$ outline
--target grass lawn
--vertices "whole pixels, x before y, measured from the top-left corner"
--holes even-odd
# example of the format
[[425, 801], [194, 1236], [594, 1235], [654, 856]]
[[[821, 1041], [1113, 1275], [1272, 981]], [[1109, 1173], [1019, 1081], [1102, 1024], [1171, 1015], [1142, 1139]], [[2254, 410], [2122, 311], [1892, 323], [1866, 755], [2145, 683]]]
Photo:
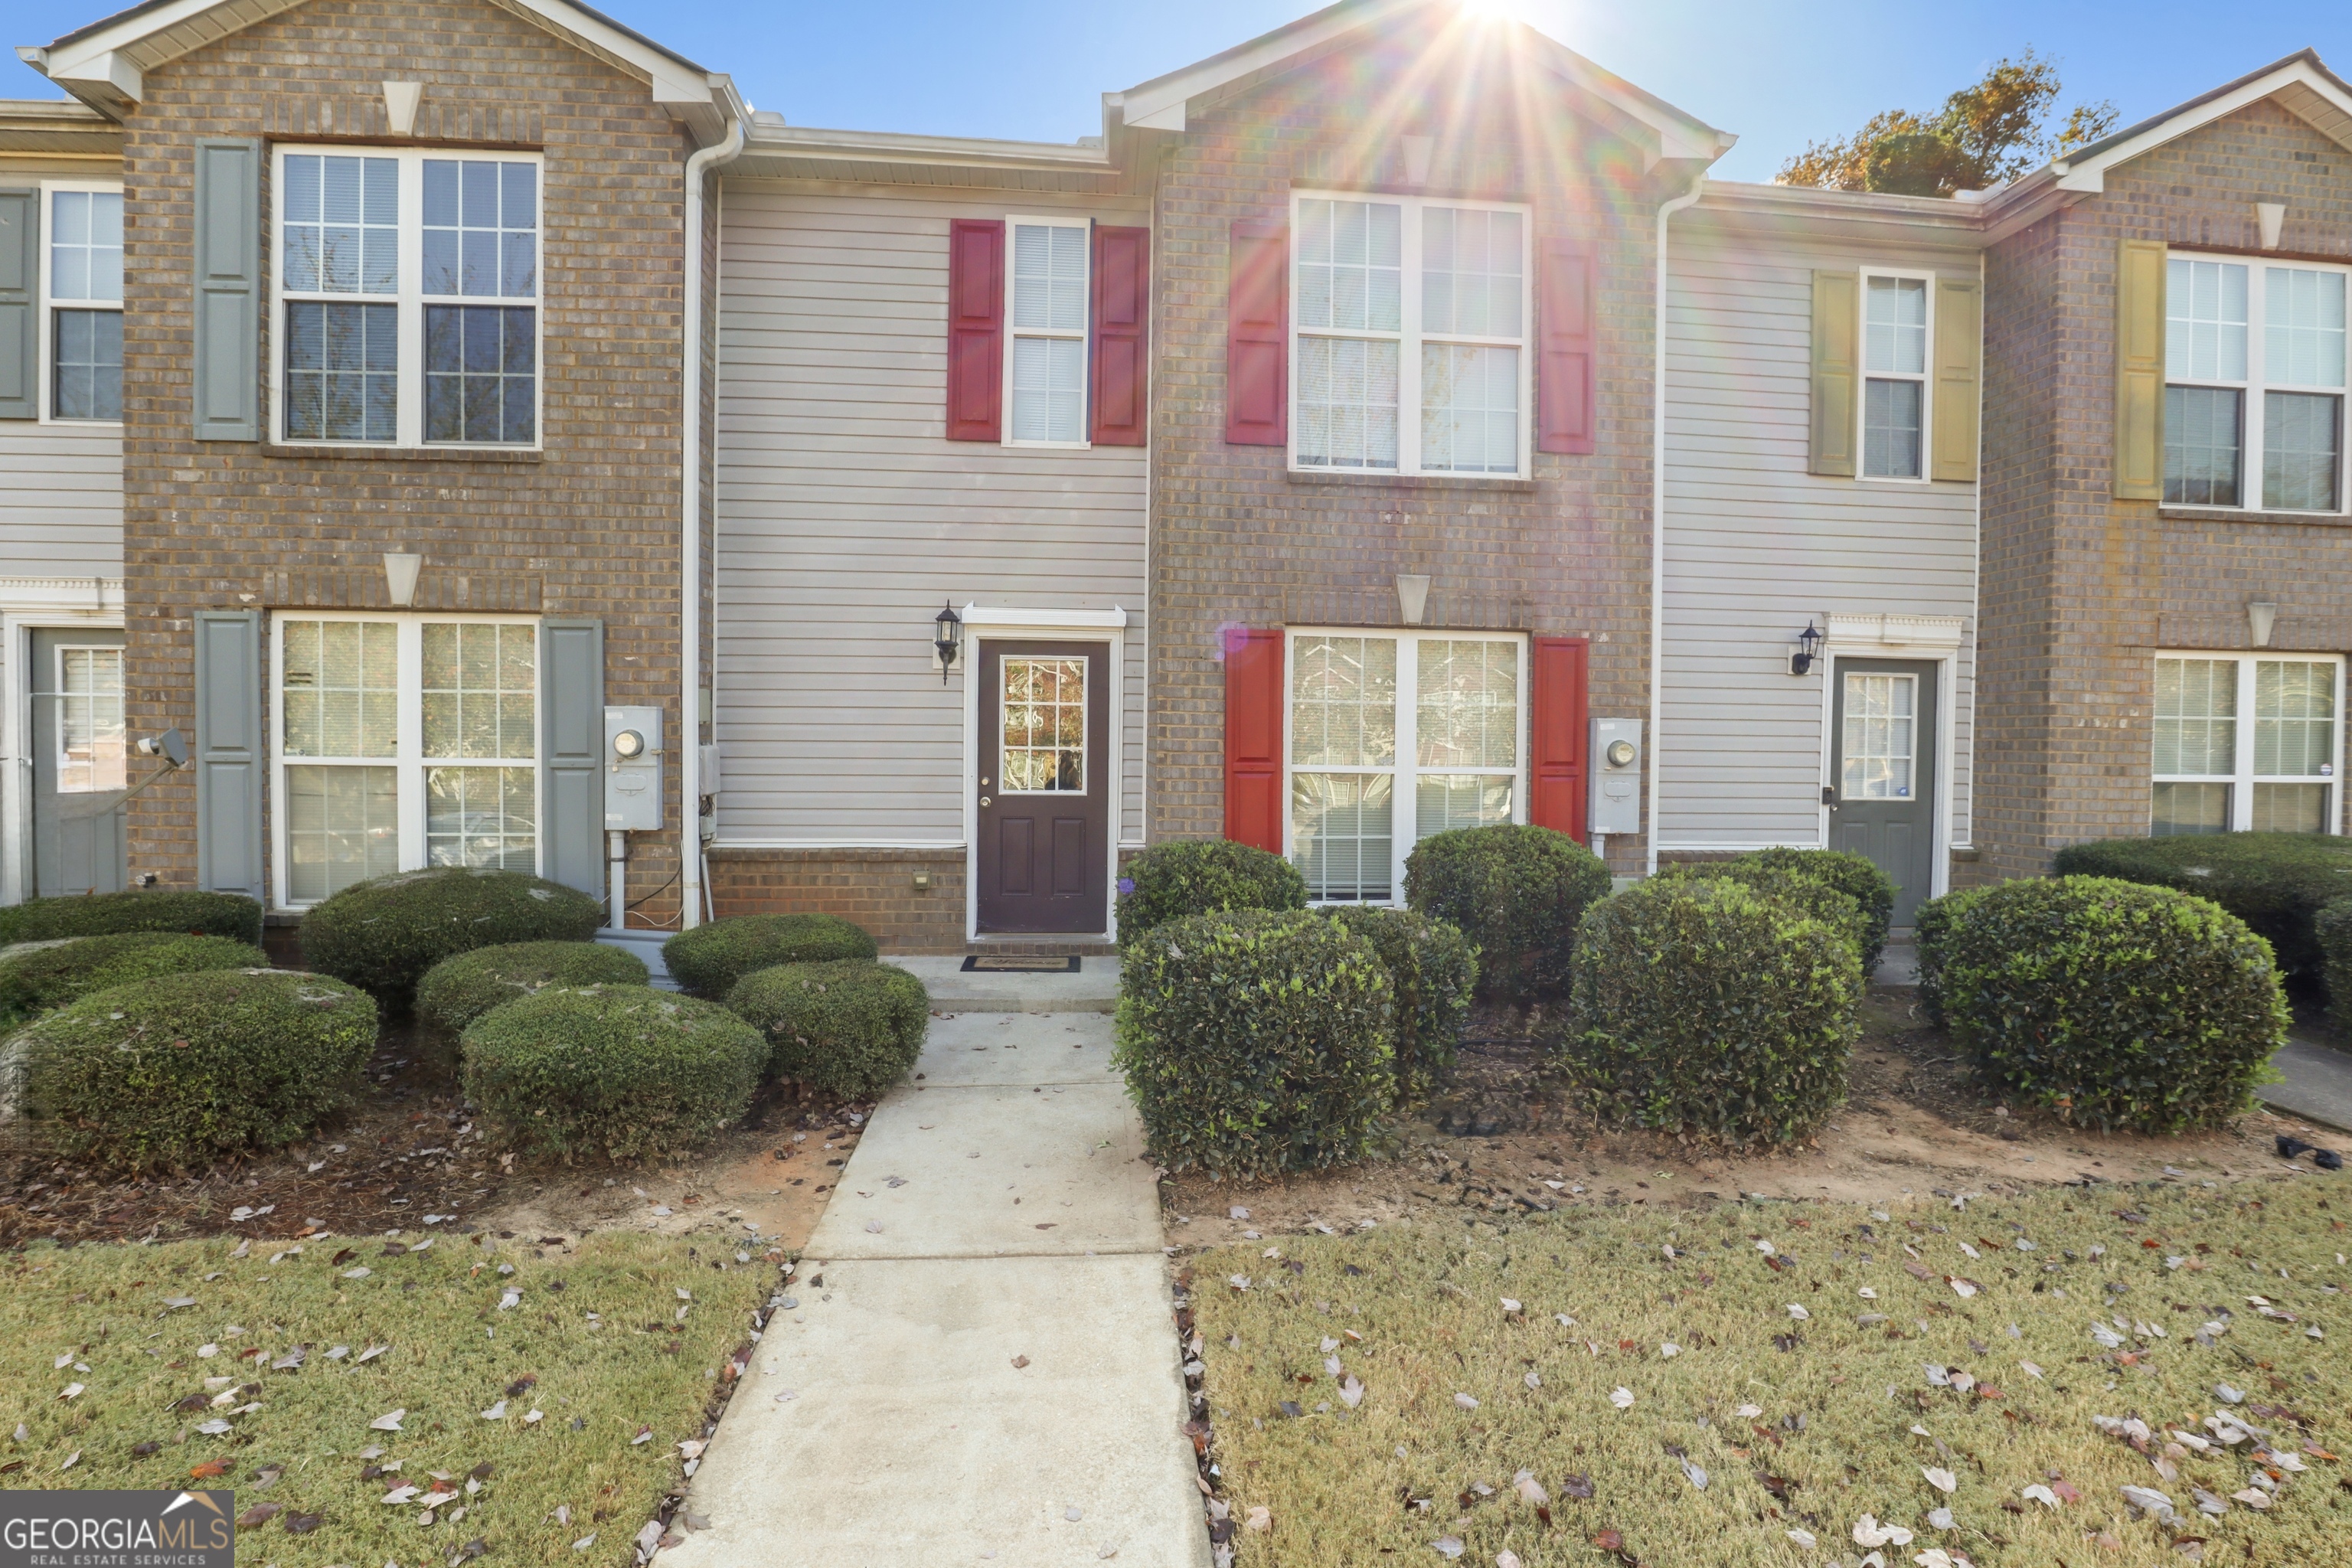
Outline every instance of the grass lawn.
[[[1881, 1210], [1824, 1203], [1729, 1203], [1671, 1211], [1590, 1206], [1497, 1226], [1441, 1219], [1333, 1237], [1287, 1236], [1199, 1253], [1189, 1261], [1213, 1440], [1242, 1567], [1442, 1562], [1457, 1542], [1462, 1563], [1716, 1565], [1854, 1564], [1865, 1552], [1852, 1532], [1864, 1513], [1916, 1532], [1910, 1544], [1880, 1546], [1889, 1568], [1963, 1556], [1981, 1567], [2203, 1563], [2302, 1566], [2343, 1561], [2352, 1535], [2352, 1482], [2333, 1453], [2352, 1452], [2352, 1193], [2333, 1177], [2312, 1176], [2206, 1186], [2195, 1182], [2069, 1188], [1952, 1205], [1927, 1197]], [[2308, 1469], [2282, 1469], [2275, 1505], [2200, 1514], [2192, 1487], [2225, 1500], [2249, 1487], [2261, 1438], [2167, 1457], [2167, 1423], [2207, 1437], [2215, 1411], [2230, 1411]], [[2119, 1487], [2161, 1489], [2180, 1510], [2171, 1528], [2132, 1515]], [[2140, 1419], [2155, 1431], [2147, 1455], [2094, 1426], [2094, 1415]], [[1542, 1510], [1513, 1483], [1523, 1470], [1549, 1496]], [[1340, 1379], [1361, 1381], [1360, 1407], [1348, 1410]], [[1270, 1530], [1247, 1528], [1252, 1507], [1268, 1510]], [[2046, 1485], [2058, 1506], [2021, 1495]], [[2258, 1296], [2294, 1321], [2262, 1316]]]
[[[740, 1264], [722, 1243], [604, 1232], [578, 1240], [575, 1250], [442, 1233], [424, 1251], [408, 1250], [429, 1233], [408, 1230], [396, 1244], [381, 1236], [252, 1244], [238, 1258], [233, 1238], [147, 1246], [30, 1247], [0, 1261], [0, 1487], [158, 1488], [234, 1485], [240, 1510], [279, 1504], [265, 1523], [239, 1531], [239, 1558], [258, 1563], [439, 1564], [478, 1540], [493, 1563], [619, 1564], [680, 1473], [680, 1441], [700, 1438], [719, 1376], [778, 1279], [774, 1263]], [[456, 1494], [423, 1519], [438, 1474]], [[383, 1500], [404, 1484], [419, 1489], [400, 1505]], [[278, 1366], [299, 1346], [308, 1350], [298, 1370]], [[399, 1432], [370, 1425], [402, 1409]]]

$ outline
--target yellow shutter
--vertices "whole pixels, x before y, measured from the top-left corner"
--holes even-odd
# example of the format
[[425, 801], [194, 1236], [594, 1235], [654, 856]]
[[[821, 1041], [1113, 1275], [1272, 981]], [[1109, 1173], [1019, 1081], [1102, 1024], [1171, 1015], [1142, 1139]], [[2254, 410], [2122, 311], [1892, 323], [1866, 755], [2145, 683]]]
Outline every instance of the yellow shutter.
[[1936, 284], [1934, 396], [1930, 476], [1934, 480], [1973, 481], [1978, 476], [1981, 303], [1978, 281], [1939, 279]]
[[2117, 275], [2116, 371], [2113, 493], [2116, 499], [2158, 500], [2162, 495], [2165, 312], [2168, 247], [2163, 241], [2126, 239], [2120, 241]]
[[1860, 373], [1859, 346], [1859, 272], [1815, 270], [1812, 277], [1811, 473], [1851, 477], [1857, 473], [1855, 446], [1859, 435], [1856, 401]]

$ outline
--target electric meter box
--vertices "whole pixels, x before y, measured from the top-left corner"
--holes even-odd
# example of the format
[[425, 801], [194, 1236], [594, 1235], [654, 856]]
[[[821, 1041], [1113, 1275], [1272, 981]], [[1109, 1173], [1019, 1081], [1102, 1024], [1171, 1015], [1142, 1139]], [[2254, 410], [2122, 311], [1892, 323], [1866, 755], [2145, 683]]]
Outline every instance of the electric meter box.
[[657, 831], [664, 826], [663, 770], [663, 710], [657, 707], [607, 707], [604, 710], [604, 825], [606, 831]]
[[1593, 719], [1591, 723], [1589, 833], [1612, 835], [1639, 833], [1641, 826], [1641, 784], [1643, 770], [1643, 721], [1626, 719]]

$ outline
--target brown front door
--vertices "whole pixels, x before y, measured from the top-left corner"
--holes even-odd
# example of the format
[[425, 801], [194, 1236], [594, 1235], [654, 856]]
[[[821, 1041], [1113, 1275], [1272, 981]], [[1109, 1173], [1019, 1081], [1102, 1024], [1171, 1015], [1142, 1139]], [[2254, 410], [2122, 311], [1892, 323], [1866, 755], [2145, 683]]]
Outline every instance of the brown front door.
[[978, 930], [983, 933], [1098, 933], [1106, 930], [1110, 817], [1108, 766], [1109, 647], [1104, 643], [982, 641], [980, 655], [976, 864]]

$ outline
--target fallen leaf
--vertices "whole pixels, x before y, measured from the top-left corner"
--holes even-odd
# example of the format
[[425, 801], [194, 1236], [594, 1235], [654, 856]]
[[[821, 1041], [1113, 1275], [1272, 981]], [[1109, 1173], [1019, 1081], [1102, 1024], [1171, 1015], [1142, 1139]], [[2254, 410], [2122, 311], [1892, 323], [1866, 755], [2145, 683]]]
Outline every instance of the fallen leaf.
[[1453, 1401], [1456, 1406], [1466, 1411], [1478, 1409], [1480, 1402], [1475, 1397], [1465, 1393], [1457, 1392], [1453, 1397]]
[[310, 1513], [290, 1512], [286, 1515], [283, 1528], [287, 1532], [299, 1535], [310, 1533], [316, 1531], [324, 1521], [324, 1513]]
[[1011, 1363], [1016, 1370], [1024, 1369], [1031, 1363], [1030, 1359], [1024, 1354], [1017, 1354], [1012, 1358]]
[[235, 1522], [239, 1530], [247, 1530], [261, 1527], [285, 1509], [283, 1504], [264, 1501], [254, 1504], [237, 1516]]
[[[1272, 1528], [1271, 1510], [1264, 1506], [1253, 1506], [1248, 1508], [1244, 1528], [1253, 1532], [1269, 1532]], [[1245, 1213], [1238, 1217], [1247, 1217]]]
[[1817, 1538], [1808, 1531], [1801, 1529], [1791, 1528], [1785, 1531], [1787, 1538], [1804, 1550], [1812, 1551], [1818, 1544]]
[[1432, 1543], [1433, 1549], [1442, 1556], [1449, 1560], [1460, 1559], [1465, 1549], [1464, 1543], [1458, 1537], [1445, 1536], [1438, 1539]]
[[1623, 1539], [1621, 1532], [1612, 1528], [1601, 1530], [1591, 1539], [1591, 1543], [1600, 1550], [1606, 1552], [1617, 1552], [1622, 1550]]
[[1957, 1478], [1951, 1470], [1939, 1468], [1922, 1468], [1922, 1474], [1930, 1485], [1948, 1495], [1955, 1493], [1957, 1485]]
[[2047, 1484], [2035, 1483], [2027, 1486], [2021, 1489], [2021, 1496], [2028, 1500], [2041, 1502], [2046, 1507], [2054, 1509], [2060, 1506], [2057, 1496]]
[[403, 1431], [402, 1422], [406, 1411], [403, 1406], [375, 1419], [370, 1423], [370, 1429], [394, 1432]]
[[1570, 1474], [1563, 1477], [1561, 1486], [1562, 1495], [1580, 1500], [1591, 1500], [1594, 1495], [1594, 1485], [1588, 1476], [1580, 1474]]

